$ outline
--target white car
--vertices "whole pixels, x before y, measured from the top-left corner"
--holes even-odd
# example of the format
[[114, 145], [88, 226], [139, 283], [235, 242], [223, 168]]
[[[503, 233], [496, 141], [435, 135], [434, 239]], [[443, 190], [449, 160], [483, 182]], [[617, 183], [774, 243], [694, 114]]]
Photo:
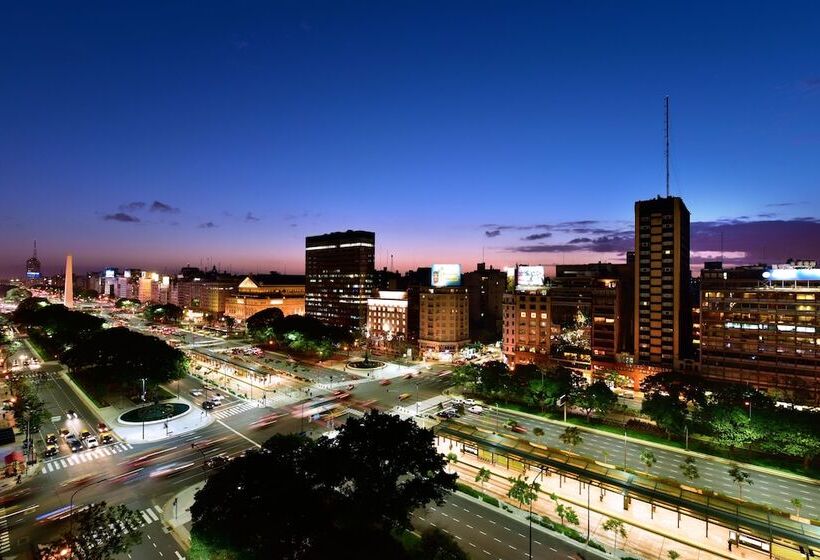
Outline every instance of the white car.
[[86, 438], [85, 442], [88, 449], [92, 449], [98, 447], [99, 443], [96, 437], [92, 435], [87, 438]]
[[468, 413], [469, 412], [475, 414], [482, 414], [484, 409], [480, 406], [478, 405], [474, 405], [467, 408]]
[[210, 396], [210, 400], [218, 404], [220, 404], [225, 397], [223, 395], [217, 394], [216, 393]]
[[199, 389], [194, 389], [190, 391], [191, 396], [198, 397], [203, 395], [203, 391]]
[[465, 399], [464, 401], [464, 405], [469, 406], [473, 406], [478, 404], [476, 400], [474, 399]]

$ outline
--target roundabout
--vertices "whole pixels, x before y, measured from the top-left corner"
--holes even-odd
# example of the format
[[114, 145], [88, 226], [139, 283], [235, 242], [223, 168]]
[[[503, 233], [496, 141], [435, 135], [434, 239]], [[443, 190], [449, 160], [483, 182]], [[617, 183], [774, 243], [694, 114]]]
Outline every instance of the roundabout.
[[370, 359], [366, 355], [366, 357], [360, 360], [350, 361], [347, 362], [346, 367], [353, 369], [364, 371], [371, 371], [383, 368], [387, 365], [385, 362]]
[[156, 403], [132, 409], [122, 414], [118, 417], [118, 421], [124, 424], [136, 424], [156, 422], [163, 422], [181, 417], [190, 412], [191, 407], [188, 403], [174, 402], [169, 403]]

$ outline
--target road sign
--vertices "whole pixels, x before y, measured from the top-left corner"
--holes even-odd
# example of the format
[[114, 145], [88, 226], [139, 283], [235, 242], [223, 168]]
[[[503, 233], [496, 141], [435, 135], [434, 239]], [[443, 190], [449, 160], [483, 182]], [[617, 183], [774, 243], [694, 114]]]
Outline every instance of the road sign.
[[58, 415], [56, 416], [52, 416], [51, 418], [51, 422], [54, 423], [58, 422], [61, 420], [62, 416]]

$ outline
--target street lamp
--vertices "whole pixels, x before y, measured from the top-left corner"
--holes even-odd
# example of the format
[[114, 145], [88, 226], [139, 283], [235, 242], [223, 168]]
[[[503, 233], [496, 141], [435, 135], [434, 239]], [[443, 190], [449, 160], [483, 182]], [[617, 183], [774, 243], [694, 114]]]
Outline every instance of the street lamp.
[[748, 401], [744, 401], [744, 405], [748, 406], [749, 412], [748, 417], [751, 422], [752, 414], [752, 401], [750, 400], [746, 400]]
[[[532, 509], [533, 501], [538, 498], [537, 493], [535, 497], [530, 499], [529, 508], [529, 551], [528, 558], [532, 560]], [[535, 476], [531, 484], [531, 488], [535, 490], [536, 479], [537, 480], [539, 476], [543, 476], [544, 472], [543, 467], [539, 473], [539, 474]]]
[[74, 491], [70, 497], [69, 512], [70, 525], [69, 528], [69, 537], [73, 539], [73, 524], [74, 516], [73, 505], [75, 496], [81, 491], [106, 481], [109, 479], [106, 477], [81, 487]]
[[627, 428], [626, 423], [625, 421], [624, 428], [624, 470], [626, 470], [627, 466]]

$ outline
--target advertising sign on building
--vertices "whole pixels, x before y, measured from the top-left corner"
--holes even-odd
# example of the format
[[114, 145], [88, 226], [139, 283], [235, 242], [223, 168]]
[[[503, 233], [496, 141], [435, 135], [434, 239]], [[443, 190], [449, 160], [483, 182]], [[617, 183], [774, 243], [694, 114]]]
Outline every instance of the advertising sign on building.
[[517, 270], [517, 289], [536, 289], [544, 286], [545, 270], [543, 266], [519, 266]]
[[461, 268], [459, 264], [433, 264], [431, 270], [431, 285], [434, 287], [456, 287], [461, 285]]

